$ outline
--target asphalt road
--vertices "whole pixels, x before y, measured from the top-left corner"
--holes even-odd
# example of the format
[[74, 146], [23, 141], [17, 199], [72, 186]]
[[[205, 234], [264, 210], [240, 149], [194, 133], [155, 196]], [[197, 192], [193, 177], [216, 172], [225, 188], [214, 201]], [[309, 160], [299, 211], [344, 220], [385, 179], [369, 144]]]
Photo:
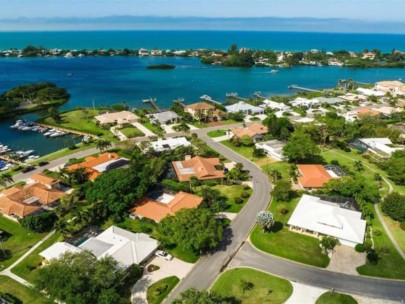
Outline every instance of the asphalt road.
[[330, 271], [297, 263], [262, 252], [254, 248], [250, 243], [246, 242], [239, 251], [230, 264], [231, 267], [252, 267], [284, 278], [299, 283], [331, 290], [333, 288], [338, 292], [363, 296], [381, 299], [387, 299], [397, 301], [405, 300], [405, 281], [381, 279], [362, 276], [354, 276]]
[[202, 289], [208, 289], [222, 270], [233, 257], [245, 240], [254, 226], [257, 213], [266, 208], [270, 200], [271, 185], [266, 176], [255, 164], [219, 143], [215, 142], [205, 134], [210, 130], [225, 128], [224, 127], [215, 127], [203, 130], [193, 131], [211, 147], [232, 161], [243, 163], [245, 169], [250, 171], [253, 183], [253, 192], [245, 207], [232, 222], [230, 228], [231, 234], [220, 247], [218, 251], [213, 254], [202, 257], [196, 264], [190, 273], [180, 283], [166, 300], [165, 303], [169, 303], [185, 290], [191, 287]]

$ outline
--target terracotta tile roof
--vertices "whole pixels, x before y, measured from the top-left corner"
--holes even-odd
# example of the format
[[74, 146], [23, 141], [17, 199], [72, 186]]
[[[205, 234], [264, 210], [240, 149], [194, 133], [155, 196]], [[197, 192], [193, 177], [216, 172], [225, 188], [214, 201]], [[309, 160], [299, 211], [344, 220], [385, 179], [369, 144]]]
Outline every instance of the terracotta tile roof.
[[257, 135], [263, 135], [268, 133], [268, 128], [265, 126], [259, 123], [255, 123], [251, 125], [246, 127], [240, 127], [236, 128], [231, 131], [234, 135], [235, 136], [240, 138], [241, 137], [246, 136], [253, 137]]
[[367, 108], [360, 108], [359, 110], [358, 108], [357, 115], [360, 116], [368, 115], [371, 116], [377, 116], [381, 114], [380, 112]]
[[297, 165], [298, 169], [299, 173], [300, 171], [301, 176], [297, 177], [300, 184], [303, 188], [320, 188], [332, 178], [326, 170], [323, 165]]
[[186, 106], [186, 109], [199, 110], [214, 110], [215, 108], [215, 107], [207, 103], [203, 102], [200, 102], [192, 104]]
[[31, 176], [31, 179], [37, 182], [39, 182], [43, 184], [51, 186], [55, 184], [60, 182], [58, 180], [47, 176], [42, 174], [35, 174]]
[[130, 210], [131, 213], [139, 216], [151, 219], [158, 222], [168, 215], [172, 215], [176, 212], [182, 209], [187, 208], [196, 208], [200, 205], [203, 200], [202, 198], [195, 195], [184, 192], [178, 192], [174, 197], [169, 203], [163, 203], [159, 202], [147, 197], [143, 198], [140, 203]]
[[2, 214], [9, 215], [15, 215], [22, 218], [35, 212], [39, 210], [40, 208], [41, 207], [23, 204], [13, 201], [6, 197], [1, 197], [0, 200], [0, 211]]
[[74, 164], [66, 168], [70, 171], [76, 170], [80, 168], [86, 168], [86, 170], [89, 174], [89, 179], [93, 181], [100, 175], [103, 173], [101, 172], [100, 172], [92, 168], [102, 164], [103, 164], [112, 160], [116, 160], [121, 158], [118, 154], [114, 153], [105, 153], [101, 154], [97, 157], [91, 156], [87, 157], [84, 162]]
[[190, 159], [183, 161], [177, 161], [171, 162], [174, 168], [178, 177], [179, 181], [189, 181], [190, 177], [193, 176], [197, 177], [200, 180], [205, 180], [223, 178], [224, 174], [223, 170], [216, 169], [216, 167], [221, 165], [219, 158], [205, 158], [197, 156]]

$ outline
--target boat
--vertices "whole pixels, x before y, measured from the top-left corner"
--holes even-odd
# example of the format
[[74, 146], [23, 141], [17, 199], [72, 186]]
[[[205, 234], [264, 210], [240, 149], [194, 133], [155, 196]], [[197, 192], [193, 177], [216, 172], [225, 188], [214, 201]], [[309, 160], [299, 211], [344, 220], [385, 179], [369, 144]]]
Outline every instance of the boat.
[[226, 97], [237, 97], [238, 95], [238, 93], [234, 92], [230, 93], [226, 93]]
[[14, 129], [15, 128], [21, 127], [19, 126], [23, 125], [24, 121], [22, 120], [17, 120], [15, 124], [9, 127], [12, 128]]
[[274, 69], [269, 72], [274, 74], [279, 72], [280, 71]]
[[56, 132], [58, 132], [56, 130], [52, 129], [49, 130], [43, 134], [45, 137], [46, 135], [46, 137], [51, 135], [55, 133]]
[[29, 131], [33, 129], [33, 127], [25, 125], [18, 128], [18, 129], [22, 131]]
[[55, 132], [48, 136], [52, 138], [56, 137], [60, 137], [66, 135], [66, 134], [65, 132], [57, 131]]
[[211, 100], [213, 99], [209, 96], [207, 95], [204, 95], [200, 96], [200, 99], [205, 100]]
[[15, 153], [18, 157], [23, 158], [27, 157], [36, 151], [32, 150], [28, 150], [26, 151], [18, 151]]

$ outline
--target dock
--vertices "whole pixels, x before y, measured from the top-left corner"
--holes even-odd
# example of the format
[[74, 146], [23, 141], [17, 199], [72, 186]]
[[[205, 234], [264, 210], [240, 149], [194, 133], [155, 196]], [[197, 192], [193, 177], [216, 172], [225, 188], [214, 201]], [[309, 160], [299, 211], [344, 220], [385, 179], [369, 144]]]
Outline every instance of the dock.
[[256, 92], [253, 93], [253, 94], [256, 98], [265, 99], [267, 98], [261, 95], [262, 93], [258, 91]]
[[22, 162], [18, 160], [12, 158], [6, 155], [0, 155], [0, 159], [8, 162], [11, 163], [18, 165], [20, 165]]
[[179, 99], [175, 99], [174, 98], [173, 103], [177, 103], [184, 107], [186, 107], [186, 105], [184, 103], [184, 99], [182, 98], [177, 98]]
[[145, 99], [141, 101], [144, 103], [150, 103], [153, 108], [158, 112], [161, 112], [161, 109], [157, 106], [156, 102], [156, 98], [152, 98], [148, 99]]
[[321, 91], [313, 89], [302, 87], [295, 85], [291, 85], [287, 87], [290, 89], [299, 90], [309, 92], [313, 92], [322, 93]]
[[202, 95], [201, 97], [200, 95], [200, 99], [204, 101], [210, 102], [220, 105], [222, 105], [222, 103], [218, 101], [213, 100], [210, 96], [206, 95]]
[[248, 99], [240, 97], [238, 94], [239, 93], [227, 93], [226, 96], [229, 99], [236, 99], [242, 101], [248, 101]]
[[73, 134], [81, 136], [86, 136], [94, 138], [98, 138], [98, 136], [93, 134], [88, 133], [65, 128], [53, 125], [49, 125], [42, 123], [35, 123], [35, 125], [46, 128], [50, 128], [55, 130], [64, 132], [68, 134]]

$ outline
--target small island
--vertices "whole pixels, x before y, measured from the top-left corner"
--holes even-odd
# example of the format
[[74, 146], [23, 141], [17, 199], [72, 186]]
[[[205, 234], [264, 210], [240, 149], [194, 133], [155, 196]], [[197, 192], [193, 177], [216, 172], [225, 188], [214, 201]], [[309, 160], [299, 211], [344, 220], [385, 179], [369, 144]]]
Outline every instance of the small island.
[[149, 65], [148, 64], [147, 69], [153, 69], [164, 70], [168, 70], [175, 69], [175, 66], [170, 64], [158, 64], [154, 65]]
[[53, 83], [45, 82], [47, 83], [37, 83], [25, 85], [21, 85], [1, 94], [0, 97], [0, 118], [11, 117], [16, 115], [23, 114], [61, 105], [68, 101], [70, 95], [66, 89], [58, 87]]

